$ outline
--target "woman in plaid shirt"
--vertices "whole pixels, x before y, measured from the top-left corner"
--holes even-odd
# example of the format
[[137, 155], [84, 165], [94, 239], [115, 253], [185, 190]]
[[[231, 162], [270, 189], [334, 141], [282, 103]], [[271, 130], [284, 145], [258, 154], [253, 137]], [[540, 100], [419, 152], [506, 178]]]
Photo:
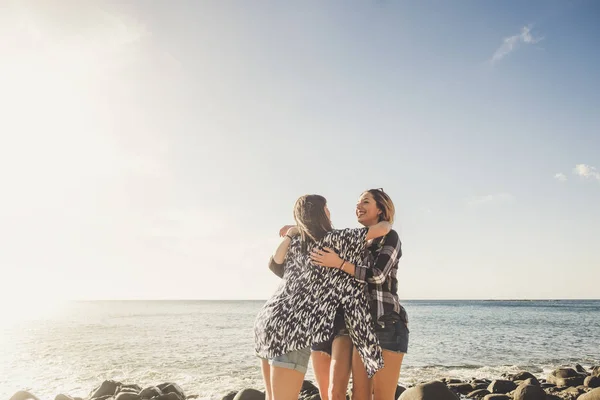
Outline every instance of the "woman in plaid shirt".
[[[358, 353], [352, 349], [352, 343], [345, 328], [342, 315], [338, 315], [338, 331], [330, 341], [313, 347], [312, 357], [313, 367], [323, 400], [344, 400], [351, 369], [353, 377], [352, 400], [372, 399], [377, 400], [394, 400], [404, 354], [407, 352], [409, 331], [406, 310], [400, 305], [397, 293], [397, 267], [401, 254], [401, 242], [396, 231], [392, 230], [385, 237], [376, 239], [370, 242], [363, 266], [346, 263], [345, 270], [359, 281], [367, 283], [373, 319], [376, 323], [376, 333], [383, 350], [384, 368], [377, 372], [373, 378], [369, 379]], [[367, 227], [382, 221], [393, 223], [395, 210], [392, 200], [382, 189], [371, 189], [362, 194], [356, 206], [357, 221]], [[324, 267], [335, 267], [344, 262], [331, 248], [312, 253], [313, 262]]]

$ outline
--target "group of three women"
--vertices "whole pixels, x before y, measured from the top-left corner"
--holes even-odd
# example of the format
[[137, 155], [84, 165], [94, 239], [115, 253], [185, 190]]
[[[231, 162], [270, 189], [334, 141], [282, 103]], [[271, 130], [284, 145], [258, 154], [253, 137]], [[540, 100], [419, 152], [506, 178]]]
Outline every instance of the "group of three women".
[[312, 352], [313, 368], [322, 400], [344, 400], [351, 372], [353, 379], [352, 396], [354, 400], [390, 400], [394, 398], [403, 358], [408, 346], [408, 324], [406, 312], [398, 301], [396, 272], [401, 252], [401, 243], [397, 233], [390, 228], [394, 218], [395, 209], [390, 197], [381, 189], [372, 189], [362, 193], [356, 207], [356, 216], [364, 228], [333, 230], [325, 198], [318, 195], [307, 195], [299, 198], [294, 207], [295, 226], [285, 226], [281, 232], [282, 240], [269, 262], [271, 270], [284, 279], [277, 291], [259, 312], [255, 324], [255, 339], [257, 355], [262, 358], [262, 368], [268, 400], [297, 400]]

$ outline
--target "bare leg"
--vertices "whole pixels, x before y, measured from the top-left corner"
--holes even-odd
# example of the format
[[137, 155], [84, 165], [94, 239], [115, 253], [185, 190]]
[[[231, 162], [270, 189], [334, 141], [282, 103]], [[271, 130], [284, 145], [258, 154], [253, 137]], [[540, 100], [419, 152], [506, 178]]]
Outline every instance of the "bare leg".
[[270, 371], [270, 366], [267, 359], [262, 359], [261, 362], [261, 366], [263, 379], [265, 386], [265, 391], [266, 399], [264, 400], [273, 400], [272, 392], [271, 388]]
[[332, 351], [330, 375], [329, 400], [345, 400], [351, 370], [352, 356], [352, 343], [349, 336], [341, 336], [334, 339], [332, 347]]
[[325, 352], [319, 351], [312, 351], [311, 356], [313, 369], [319, 390], [320, 395], [322, 400], [329, 400], [328, 394], [329, 390], [329, 378], [331, 362], [331, 356]]
[[386, 350], [383, 350], [384, 367], [376, 373], [373, 378], [374, 394], [374, 400], [393, 400], [397, 386], [404, 354], [402, 353], [398, 353]]
[[275, 366], [271, 366], [271, 388], [273, 397], [269, 400], [297, 400], [299, 396], [305, 374], [295, 370]]
[[371, 400], [373, 391], [372, 380], [368, 378], [366, 370], [358, 352], [355, 347], [352, 356], [352, 374], [353, 378], [352, 395], [352, 400]]

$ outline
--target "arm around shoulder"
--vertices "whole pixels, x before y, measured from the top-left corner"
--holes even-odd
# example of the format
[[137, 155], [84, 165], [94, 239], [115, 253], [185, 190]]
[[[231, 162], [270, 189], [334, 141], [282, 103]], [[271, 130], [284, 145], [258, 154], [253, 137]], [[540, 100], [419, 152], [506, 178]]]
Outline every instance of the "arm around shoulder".
[[368, 231], [366, 236], [366, 240], [369, 240], [384, 236], [388, 234], [392, 228], [392, 226], [389, 222], [385, 221], [382, 221], [368, 228]]

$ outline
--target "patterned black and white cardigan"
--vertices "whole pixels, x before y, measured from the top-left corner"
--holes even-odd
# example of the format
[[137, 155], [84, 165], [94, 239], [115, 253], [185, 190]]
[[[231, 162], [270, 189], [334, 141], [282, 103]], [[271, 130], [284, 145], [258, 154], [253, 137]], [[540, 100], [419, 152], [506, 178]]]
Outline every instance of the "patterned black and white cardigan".
[[339, 269], [321, 267], [313, 264], [310, 258], [310, 251], [316, 247], [331, 247], [345, 260], [355, 264], [360, 263], [365, 248], [367, 228], [332, 230], [322, 240], [309, 246], [308, 251], [302, 251], [299, 237], [294, 237], [285, 258], [285, 271], [282, 282], [276, 292], [266, 303], [257, 316], [254, 327], [256, 352], [259, 357], [269, 359], [328, 340], [333, 334], [334, 317], [339, 306], [343, 308], [346, 323], [352, 341], [359, 353], [369, 376], [373, 376], [377, 370], [383, 367], [382, 351], [376, 336], [370, 310], [368, 294], [365, 285]]

